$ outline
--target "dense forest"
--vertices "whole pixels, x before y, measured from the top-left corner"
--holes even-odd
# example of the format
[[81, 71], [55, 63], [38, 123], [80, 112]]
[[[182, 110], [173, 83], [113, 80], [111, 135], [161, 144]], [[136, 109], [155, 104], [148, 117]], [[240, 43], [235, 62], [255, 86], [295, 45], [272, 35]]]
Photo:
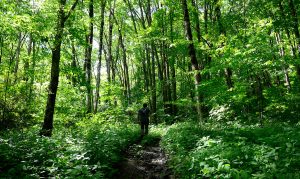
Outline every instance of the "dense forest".
[[[154, 145], [166, 156], [166, 167], [169, 174], [157, 178], [300, 178], [300, 34], [299, 30], [300, 16], [300, 0], [0, 0], [0, 178], [121, 178], [122, 168], [118, 165], [130, 154]], [[141, 136], [137, 114], [146, 102], [150, 110], [150, 120], [149, 135]], [[144, 178], [137, 175], [130, 178]]]

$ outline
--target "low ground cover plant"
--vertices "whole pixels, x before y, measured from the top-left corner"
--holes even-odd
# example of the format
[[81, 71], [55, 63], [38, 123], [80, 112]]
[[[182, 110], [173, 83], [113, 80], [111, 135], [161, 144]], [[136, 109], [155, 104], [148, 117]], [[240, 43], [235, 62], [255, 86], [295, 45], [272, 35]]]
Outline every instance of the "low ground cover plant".
[[242, 125], [237, 122], [230, 122], [221, 124], [211, 123], [200, 126], [194, 122], [175, 123], [162, 138], [161, 144], [169, 156], [169, 164], [179, 178], [300, 178], [300, 127], [287, 124], [275, 125], [277, 124], [268, 124], [264, 126], [254, 125]]
[[56, 130], [51, 138], [39, 136], [39, 127], [33, 127], [27, 130], [20, 131], [6, 131], [0, 134], [0, 178], [37, 178], [41, 177], [70, 178], [106, 178], [112, 176], [115, 171], [112, 167], [121, 159], [122, 151], [137, 140], [139, 136], [139, 129], [137, 125], [130, 122], [124, 118], [122, 122], [114, 119], [108, 120], [98, 116], [81, 121], [71, 128], [60, 129]]

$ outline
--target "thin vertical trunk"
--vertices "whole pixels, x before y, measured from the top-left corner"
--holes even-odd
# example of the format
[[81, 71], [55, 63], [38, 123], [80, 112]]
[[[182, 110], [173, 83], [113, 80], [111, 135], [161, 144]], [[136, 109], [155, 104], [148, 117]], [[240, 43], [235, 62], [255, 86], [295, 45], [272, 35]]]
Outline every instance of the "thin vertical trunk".
[[32, 93], [33, 91], [33, 86], [35, 78], [35, 74], [36, 58], [36, 43], [34, 40], [32, 43], [32, 63], [30, 69], [30, 79], [29, 86], [30, 84], [29, 89], [29, 101], [32, 101], [32, 95], [33, 97]]
[[120, 44], [122, 49], [123, 55], [123, 59], [124, 75], [124, 82], [125, 94], [129, 105], [131, 103], [130, 98], [130, 85], [129, 76], [127, 60], [126, 49], [125, 47], [123, 37], [120, 29], [119, 27], [119, 32]]
[[[293, 0], [289, 0], [289, 7], [291, 12], [292, 20], [292, 26], [294, 30], [294, 34], [296, 38], [296, 44], [298, 52], [298, 56], [300, 56], [300, 35], [298, 27], [299, 28], [298, 18], [296, 8], [294, 3]], [[298, 79], [300, 79], [300, 64], [299, 66], [297, 63], [296, 68]]]
[[24, 75], [23, 79], [27, 82], [29, 78], [29, 60], [31, 56], [32, 50], [32, 36], [30, 33], [29, 38], [27, 52], [28, 58], [24, 58]]
[[[215, 0], [215, 2], [216, 8], [215, 6], [216, 19], [218, 24], [219, 30], [219, 34], [222, 35], [226, 36], [226, 31], [222, 23], [221, 18], [221, 11], [220, 7], [219, 0]], [[232, 79], [232, 75], [233, 73], [231, 68], [228, 67], [224, 69], [225, 74], [225, 78], [228, 89], [233, 88], [233, 84], [234, 86]]]
[[[279, 48], [279, 51], [280, 57], [284, 58], [285, 56], [285, 50], [282, 44], [281, 38], [279, 33], [275, 33], [275, 36], [277, 44]], [[291, 89], [291, 85], [289, 76], [286, 62], [284, 60], [283, 65], [283, 70], [285, 78], [285, 82], [287, 86], [287, 90], [290, 91]]]
[[199, 15], [197, 11], [198, 11], [198, 8], [196, 2], [195, 4], [195, 0], [192, 0], [192, 4], [194, 8], [193, 12], [193, 16], [194, 16], [196, 20], [195, 21], [196, 25], [195, 23], [195, 28], [197, 36], [197, 40], [200, 44], [201, 40], [201, 35], [200, 26]]
[[146, 17], [148, 24], [149, 28], [150, 27], [152, 23], [151, 8], [151, 1], [149, 0], [147, 0], [146, 8], [146, 12], [145, 15], [146, 13]]
[[89, 3], [89, 21], [90, 19], [89, 26], [89, 32], [87, 36], [87, 43], [88, 45], [86, 51], [86, 80], [87, 96], [86, 103], [87, 113], [91, 113], [92, 111], [92, 98], [91, 79], [92, 74], [91, 69], [91, 59], [92, 55], [93, 37], [93, 21], [94, 13], [93, 0], [90, 0]]
[[[142, 65], [144, 77], [144, 85], [145, 83], [144, 91], [145, 89], [147, 93], [149, 90], [149, 83], [148, 74], [146, 62], [147, 55], [146, 53], [146, 58], [144, 55], [144, 53], [141, 54], [143, 54]], [[147, 53], [147, 48], [145, 44], [144, 47], [145, 45], [145, 50], [146, 52]]]
[[[176, 71], [175, 66], [176, 60], [174, 56], [173, 57], [173, 62], [171, 62], [170, 71], [171, 69], [171, 95], [172, 107], [172, 111], [173, 115], [176, 115], [177, 111], [177, 107], [175, 103], [177, 98], [176, 87]], [[173, 8], [170, 13], [170, 29], [171, 43], [174, 43], [173, 27], [174, 15]]]
[[296, 51], [295, 47], [292, 42], [291, 39], [290, 34], [290, 30], [288, 28], [286, 19], [286, 15], [284, 11], [283, 4], [282, 6], [282, 1], [279, 1], [279, 7], [281, 16], [284, 22], [284, 27], [289, 43], [291, 47], [293, 57], [294, 56], [296, 56]]
[[200, 70], [196, 56], [196, 53], [195, 48], [193, 43], [193, 39], [190, 22], [189, 13], [186, 0], [181, 0], [184, 19], [184, 23], [186, 35], [186, 37], [189, 42], [188, 48], [192, 66], [194, 71], [195, 71], [195, 85], [197, 96], [197, 110], [199, 117], [200, 123], [203, 122], [203, 116], [201, 106], [201, 101], [202, 97], [200, 92], [199, 90], [199, 86], [201, 82], [201, 79]]
[[104, 20], [105, 16], [104, 15], [106, 3], [106, 0], [101, 0], [101, 19], [99, 35], [99, 46], [98, 59], [97, 72], [96, 87], [95, 102], [94, 113], [97, 113], [99, 101], [99, 97], [100, 83], [101, 71], [102, 57], [103, 43], [104, 25]]
[[151, 103], [152, 103], [151, 107], [152, 119], [155, 122], [153, 123], [157, 123], [157, 117], [156, 112], [157, 108], [156, 103], [157, 102], [156, 95], [156, 82], [155, 65], [155, 56], [154, 43], [152, 43], [151, 46], [151, 55], [152, 69], [151, 67], [152, 73], [151, 71], [152, 76], [151, 93]]
[[144, 14], [143, 7], [141, 0], [138, 0], [140, 10], [141, 18], [141, 22], [143, 29], [146, 29], [145, 22]]
[[108, 58], [106, 60], [107, 76], [107, 81], [110, 82], [111, 82], [111, 64], [113, 59], [112, 54], [112, 39], [113, 23], [114, 10], [115, 4], [115, 0], [112, 2], [114, 3], [113, 6], [111, 1], [110, 4], [110, 11], [109, 18], [108, 22], [109, 21], [108, 38]]
[[2, 35], [0, 35], [0, 65], [2, 63], [3, 49], [4, 41], [4, 37], [3, 39]]
[[[209, 4], [208, 4], [207, 0], [205, 0], [204, 5], [204, 31], [205, 35], [208, 35], [208, 8]], [[206, 67], [210, 67], [211, 60], [211, 56], [207, 53], [205, 53], [205, 65]], [[203, 76], [209, 79], [211, 75], [209, 74], [205, 76]]]
[[134, 28], [134, 30], [137, 34], [137, 30], [136, 23], [134, 16], [134, 13], [131, 2], [129, 1], [131, 0], [124, 0], [125, 3], [127, 3], [128, 7], [129, 8], [132, 21]]
[[55, 105], [57, 89], [59, 80], [59, 75], [60, 67], [59, 69], [61, 45], [62, 44], [63, 34], [65, 23], [68, 18], [73, 10], [74, 10], [78, 2], [78, 0], [75, 1], [67, 15], [65, 13], [64, 8], [66, 4], [66, 0], [60, 0], [59, 3], [58, 17], [56, 27], [56, 32], [54, 38], [54, 46], [51, 51], [52, 51], [52, 55], [51, 74], [51, 78], [48, 91], [48, 96], [43, 125], [41, 132], [40, 130], [40, 135], [47, 136], [51, 137], [50, 136], [52, 135], [53, 123], [53, 118]]
[[204, 0], [204, 28], [205, 34], [208, 34], [208, 4], [207, 0]]
[[[71, 42], [72, 48], [72, 61], [71, 66], [73, 71], [77, 69], [76, 56], [76, 49], [74, 43], [74, 41]], [[76, 74], [73, 72], [72, 75], [72, 82], [73, 86], [75, 86], [77, 82]]]
[[16, 48], [15, 62], [15, 66], [14, 71], [15, 83], [17, 80], [17, 74], [19, 66], [19, 62], [21, 49], [22, 45], [23, 38], [22, 37], [22, 32], [19, 32], [18, 41], [17, 50]]

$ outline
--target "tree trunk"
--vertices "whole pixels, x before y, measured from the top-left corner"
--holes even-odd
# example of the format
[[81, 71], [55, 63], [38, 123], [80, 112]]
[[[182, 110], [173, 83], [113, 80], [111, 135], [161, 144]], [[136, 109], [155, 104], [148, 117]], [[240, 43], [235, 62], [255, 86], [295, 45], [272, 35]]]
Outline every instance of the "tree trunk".
[[201, 102], [202, 97], [200, 91], [199, 92], [199, 87], [201, 80], [200, 70], [196, 56], [196, 53], [195, 48], [193, 43], [193, 39], [190, 22], [189, 13], [187, 5], [187, 0], [181, 0], [182, 4], [182, 8], [184, 17], [184, 23], [186, 35], [186, 37], [189, 43], [188, 48], [192, 66], [194, 71], [195, 71], [195, 85], [197, 96], [197, 111], [199, 116], [199, 120], [201, 124], [203, 121], [203, 116], [201, 106]]
[[3, 39], [2, 35], [0, 35], [0, 65], [2, 63], [3, 49], [4, 41], [4, 37]]
[[[215, 6], [216, 19], [218, 24], [219, 30], [219, 34], [222, 35], [226, 36], [226, 31], [221, 21], [221, 12], [220, 7], [219, 0], [215, 0], [215, 2], [216, 8]], [[228, 67], [224, 69], [225, 74], [225, 78], [228, 89], [233, 88], [232, 73], [232, 72], [231, 68]]]
[[132, 8], [132, 4], [131, 4], [130, 0], [124, 0], [125, 3], [127, 3], [128, 7], [129, 8], [132, 21], [134, 27], [134, 31], [137, 33], [136, 21], [135, 20], [134, 16], [134, 12]]
[[86, 87], [87, 91], [86, 102], [87, 113], [91, 113], [92, 111], [92, 98], [91, 79], [92, 74], [91, 69], [91, 59], [92, 55], [93, 37], [93, 19], [94, 15], [93, 0], [90, 0], [89, 3], [89, 26], [87, 38], [87, 43], [88, 45], [86, 51]]
[[[171, 74], [171, 95], [172, 107], [172, 111], [173, 115], [176, 115], [177, 113], [177, 107], [175, 103], [177, 99], [176, 86], [176, 72], [175, 65], [176, 59], [173, 55], [173, 63], [172, 61], [170, 66]], [[174, 17], [174, 13], [173, 10], [171, 10], [170, 15], [170, 29], [171, 43], [174, 43], [173, 26]], [[172, 54], [172, 51], [171, 52]]]
[[122, 49], [123, 55], [123, 60], [124, 76], [124, 85], [126, 86], [124, 86], [126, 98], [128, 102], [129, 105], [131, 103], [130, 98], [130, 84], [129, 77], [128, 66], [127, 61], [126, 50], [123, 39], [122, 33], [119, 27], [119, 32], [120, 44]]
[[76, 56], [76, 49], [74, 43], [74, 41], [71, 42], [72, 48], [72, 61], [71, 65], [73, 73], [72, 74], [72, 85], [75, 86], [77, 82], [76, 73], [73, 72], [77, 69]]
[[156, 112], [157, 108], [156, 103], [157, 102], [156, 95], [156, 82], [155, 65], [155, 56], [154, 43], [152, 43], [151, 46], [151, 55], [152, 69], [151, 67], [152, 73], [151, 71], [152, 76], [151, 93], [151, 112], [153, 115], [152, 114], [152, 119], [155, 124], [157, 123], [157, 117]]
[[54, 46], [51, 51], [52, 51], [51, 77], [48, 92], [48, 96], [43, 125], [41, 132], [40, 130], [40, 135], [46, 136], [50, 137], [52, 135], [53, 123], [53, 118], [55, 105], [57, 89], [59, 80], [59, 73], [60, 69], [59, 69], [61, 45], [62, 43], [63, 33], [66, 20], [67, 20], [71, 13], [75, 8], [78, 2], [78, 0], [75, 1], [67, 15], [65, 13], [64, 8], [66, 4], [66, 0], [60, 0], [59, 3], [58, 17], [56, 27], [56, 31], [54, 39]]
[[281, 57], [283, 58], [283, 62], [282, 67], [284, 74], [285, 78], [285, 82], [287, 86], [287, 90], [290, 91], [291, 89], [291, 85], [289, 76], [286, 62], [284, 60], [285, 54], [285, 50], [282, 44], [281, 38], [279, 33], [275, 33], [275, 36], [277, 44], [279, 48], [279, 52], [280, 56]]
[[28, 58], [24, 58], [24, 74], [23, 79], [27, 82], [28, 82], [29, 76], [29, 64], [30, 60], [29, 60], [31, 56], [32, 48], [32, 36], [30, 33], [29, 37], [28, 44], [27, 52]]
[[[298, 18], [296, 8], [294, 3], [293, 0], [289, 0], [289, 7], [291, 12], [292, 20], [292, 26], [294, 30], [294, 34], [296, 38], [296, 44], [298, 52], [298, 56], [300, 56], [300, 35], [298, 27], [299, 28]], [[299, 80], [300, 80], [300, 66], [298, 63], [296, 66], [297, 75]]]
[[286, 17], [286, 13], [284, 11], [283, 4], [282, 6], [282, 1], [279, 1], [279, 5], [280, 13], [284, 23], [284, 25], [283, 23], [284, 27], [288, 40], [292, 50], [292, 55], [295, 56], [296, 56], [296, 50], [294, 45], [293, 44], [291, 40], [290, 34], [290, 30], [288, 29]]
[[107, 80], [110, 84], [111, 80], [111, 70], [112, 54], [112, 36], [113, 26], [113, 22], [114, 10], [115, 0], [114, 1], [114, 5], [111, 4], [113, 2], [110, 2], [110, 10], [109, 18], [108, 22], [109, 21], [108, 38], [108, 58], [106, 60], [107, 76]]
[[95, 102], [94, 113], [97, 113], [99, 101], [99, 97], [100, 83], [101, 71], [102, 55], [103, 43], [104, 25], [104, 21], [105, 15], [104, 17], [106, 2], [106, 0], [101, 0], [101, 19], [99, 35], [99, 46], [98, 59], [97, 72], [96, 87]]
[[141, 21], [141, 22], [143, 29], [146, 29], [145, 21], [143, 8], [141, 0], [138, 0], [140, 11], [141, 19], [140, 17]]
[[15, 81], [16, 83], [18, 76], [17, 78], [17, 74], [19, 67], [19, 63], [20, 55], [22, 44], [23, 39], [22, 36], [22, 32], [19, 32], [18, 41], [17, 49], [16, 50], [15, 60], [15, 64], [14, 73]]
[[36, 43], [33, 39], [32, 44], [32, 63], [30, 69], [30, 73], [29, 71], [30, 75], [29, 90], [29, 101], [32, 101], [32, 96], [33, 96], [32, 94], [33, 90], [33, 86], [35, 78], [35, 74], [36, 58], [36, 54], [37, 50], [36, 47]]

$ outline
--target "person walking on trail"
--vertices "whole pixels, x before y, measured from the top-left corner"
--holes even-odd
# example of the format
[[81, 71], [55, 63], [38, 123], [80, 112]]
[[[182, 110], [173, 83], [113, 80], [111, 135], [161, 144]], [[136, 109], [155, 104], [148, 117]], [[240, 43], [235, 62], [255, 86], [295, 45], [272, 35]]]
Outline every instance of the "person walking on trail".
[[148, 108], [146, 103], [144, 103], [143, 105], [143, 109], [142, 107], [138, 112], [138, 118], [140, 122], [141, 128], [141, 135], [145, 135], [148, 134], [149, 118], [150, 112], [149, 108]]

